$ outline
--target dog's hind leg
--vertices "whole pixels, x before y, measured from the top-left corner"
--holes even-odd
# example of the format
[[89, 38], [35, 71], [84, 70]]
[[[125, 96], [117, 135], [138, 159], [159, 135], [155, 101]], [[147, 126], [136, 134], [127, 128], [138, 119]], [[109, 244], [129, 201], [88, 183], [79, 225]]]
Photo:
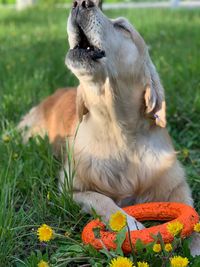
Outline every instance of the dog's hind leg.
[[149, 202], [153, 201], [153, 202], [157, 201], [157, 202], [161, 201], [166, 202], [175, 202], [184, 203], [188, 205], [193, 206], [193, 201], [190, 188], [186, 180], [184, 171], [180, 163], [176, 160], [175, 161], [169, 169], [164, 172], [164, 174], [160, 175], [156, 182], [153, 186], [150, 191], [153, 192], [152, 197], [147, 201]]
[[23, 141], [26, 143], [30, 137], [37, 135], [44, 137], [46, 133], [45, 126], [45, 120], [44, 120], [42, 111], [40, 108], [40, 106], [35, 106], [37, 107], [33, 107], [22, 119], [18, 125], [17, 128], [21, 133], [22, 131]]
[[168, 202], [179, 202], [184, 203], [188, 205], [193, 206], [193, 200], [191, 196], [191, 192], [187, 183], [183, 180], [173, 189], [169, 196]]

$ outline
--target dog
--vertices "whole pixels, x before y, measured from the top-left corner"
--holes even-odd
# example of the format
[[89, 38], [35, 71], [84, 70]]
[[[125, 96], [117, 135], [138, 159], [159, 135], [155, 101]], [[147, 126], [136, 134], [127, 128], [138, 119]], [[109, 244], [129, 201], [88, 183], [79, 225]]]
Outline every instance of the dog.
[[[93, 209], [100, 215], [104, 221], [109, 221], [110, 215], [119, 210], [124, 213], [122, 206], [138, 203], [166, 201], [173, 202], [181, 202], [192, 206], [193, 202], [190, 189], [186, 181], [184, 171], [178, 160], [166, 127], [166, 107], [164, 90], [155, 67], [150, 57], [144, 40], [132, 25], [124, 17], [113, 20], [109, 19], [103, 14], [94, 1], [90, 0], [75, 0], [68, 19], [67, 28], [70, 48], [66, 57], [66, 64], [79, 80], [80, 84], [77, 89], [71, 88], [59, 90], [31, 110], [22, 120], [19, 125], [20, 130], [29, 129], [22, 132], [26, 141], [31, 136], [48, 134], [49, 139], [53, 146], [55, 153], [59, 153], [68, 138], [69, 142], [73, 147], [74, 166], [76, 173], [73, 182], [74, 200], [82, 206], [84, 211], [91, 213]], [[142, 229], [143, 225], [134, 218], [126, 214], [128, 224], [131, 230]], [[61, 172], [60, 183], [64, 185], [65, 173], [70, 166], [66, 159], [64, 168]]]

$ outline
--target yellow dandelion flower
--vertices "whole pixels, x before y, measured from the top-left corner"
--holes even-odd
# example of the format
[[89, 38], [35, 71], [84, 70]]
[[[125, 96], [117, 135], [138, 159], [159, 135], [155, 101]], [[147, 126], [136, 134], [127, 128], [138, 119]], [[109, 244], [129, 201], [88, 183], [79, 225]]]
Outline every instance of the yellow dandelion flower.
[[180, 256], [174, 256], [174, 257], [170, 259], [171, 267], [187, 267], [189, 263], [189, 261], [186, 257], [184, 258]]
[[66, 237], [70, 237], [71, 233], [67, 231], [64, 233], [65, 238]]
[[159, 253], [161, 250], [161, 245], [159, 244], [154, 244], [153, 247], [153, 251], [157, 253]]
[[54, 235], [54, 233], [53, 229], [49, 226], [45, 224], [42, 225], [42, 226], [38, 228], [37, 233], [38, 237], [41, 243], [42, 241], [47, 242], [52, 239], [53, 239]]
[[188, 158], [189, 156], [189, 150], [186, 148], [185, 147], [182, 151], [184, 158]]
[[171, 244], [169, 243], [165, 244], [165, 248], [164, 246], [165, 251], [170, 252], [171, 252], [173, 248]]
[[13, 155], [13, 159], [16, 159], [14, 160], [18, 159], [19, 156], [18, 153], [14, 153]]
[[109, 223], [110, 228], [114, 231], [119, 231], [126, 226], [126, 216], [120, 211], [115, 212], [117, 213], [112, 214], [110, 218]]
[[109, 267], [136, 267], [134, 266], [133, 266], [133, 262], [129, 259], [128, 258], [119, 256], [119, 257], [112, 259], [112, 260], [109, 265]]
[[200, 233], [200, 222], [196, 224], [195, 223], [194, 230], [194, 231]]
[[149, 264], [146, 262], [138, 262], [137, 265], [138, 263], [138, 267], [149, 267]]
[[4, 135], [2, 138], [3, 142], [7, 143], [10, 142], [11, 139], [9, 135]]
[[168, 223], [167, 225], [167, 229], [169, 232], [170, 233], [174, 236], [178, 235], [182, 230], [183, 228], [183, 224], [178, 221], [174, 221], [176, 222]]
[[49, 267], [49, 264], [45, 261], [41, 260], [38, 264], [37, 266], [40, 267]]

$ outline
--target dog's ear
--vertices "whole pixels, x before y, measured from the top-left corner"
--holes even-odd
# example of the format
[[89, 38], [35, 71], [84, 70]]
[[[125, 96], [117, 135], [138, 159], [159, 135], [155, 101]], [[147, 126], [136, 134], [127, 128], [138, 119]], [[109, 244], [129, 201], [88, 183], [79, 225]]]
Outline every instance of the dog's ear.
[[155, 67], [152, 62], [150, 58], [148, 58], [148, 61], [146, 67], [147, 67], [145, 75], [147, 79], [146, 78], [145, 85], [145, 90], [144, 97], [146, 109], [145, 110], [147, 114], [151, 113], [153, 116], [155, 120], [156, 125], [160, 126], [161, 127], [166, 127], [166, 105], [165, 101], [164, 90], [159, 78], [158, 74], [156, 71]]
[[80, 90], [78, 89], [77, 91], [76, 104], [77, 111], [79, 122], [82, 122], [83, 116], [87, 114], [88, 112], [88, 110], [86, 106], [85, 105], [82, 95]]

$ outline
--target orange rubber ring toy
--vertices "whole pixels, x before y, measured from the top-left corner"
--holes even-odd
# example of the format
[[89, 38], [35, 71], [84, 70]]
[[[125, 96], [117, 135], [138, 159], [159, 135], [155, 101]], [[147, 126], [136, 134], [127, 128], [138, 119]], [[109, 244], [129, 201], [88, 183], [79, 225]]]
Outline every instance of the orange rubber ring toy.
[[[184, 225], [183, 229], [181, 233], [181, 239], [191, 235], [193, 231], [194, 225], [199, 222], [199, 216], [195, 210], [191, 207], [187, 205], [180, 203], [156, 202], [152, 203], [139, 204], [132, 206], [127, 207], [122, 209], [128, 214], [135, 217], [139, 221], [152, 220], [169, 221], [165, 223], [160, 225], [147, 228], [141, 230], [131, 231], [131, 241], [134, 246], [136, 242], [139, 238], [144, 244], [147, 244], [154, 241], [152, 235], [156, 235], [159, 233], [161, 234], [164, 242], [168, 243], [172, 242], [174, 238], [173, 235], [168, 232], [167, 228], [167, 224], [173, 222], [178, 221]], [[98, 250], [103, 249], [102, 243], [109, 249], [116, 249], [115, 238], [116, 240], [116, 232], [110, 232], [105, 230], [105, 225], [97, 219], [90, 222], [84, 227], [82, 234], [82, 239], [85, 244], [90, 244]], [[123, 251], [126, 253], [132, 252], [131, 251], [130, 243], [128, 237], [127, 235], [122, 247]], [[101, 241], [95, 237], [93, 232], [93, 228], [97, 228], [99, 226], [100, 230]]]

